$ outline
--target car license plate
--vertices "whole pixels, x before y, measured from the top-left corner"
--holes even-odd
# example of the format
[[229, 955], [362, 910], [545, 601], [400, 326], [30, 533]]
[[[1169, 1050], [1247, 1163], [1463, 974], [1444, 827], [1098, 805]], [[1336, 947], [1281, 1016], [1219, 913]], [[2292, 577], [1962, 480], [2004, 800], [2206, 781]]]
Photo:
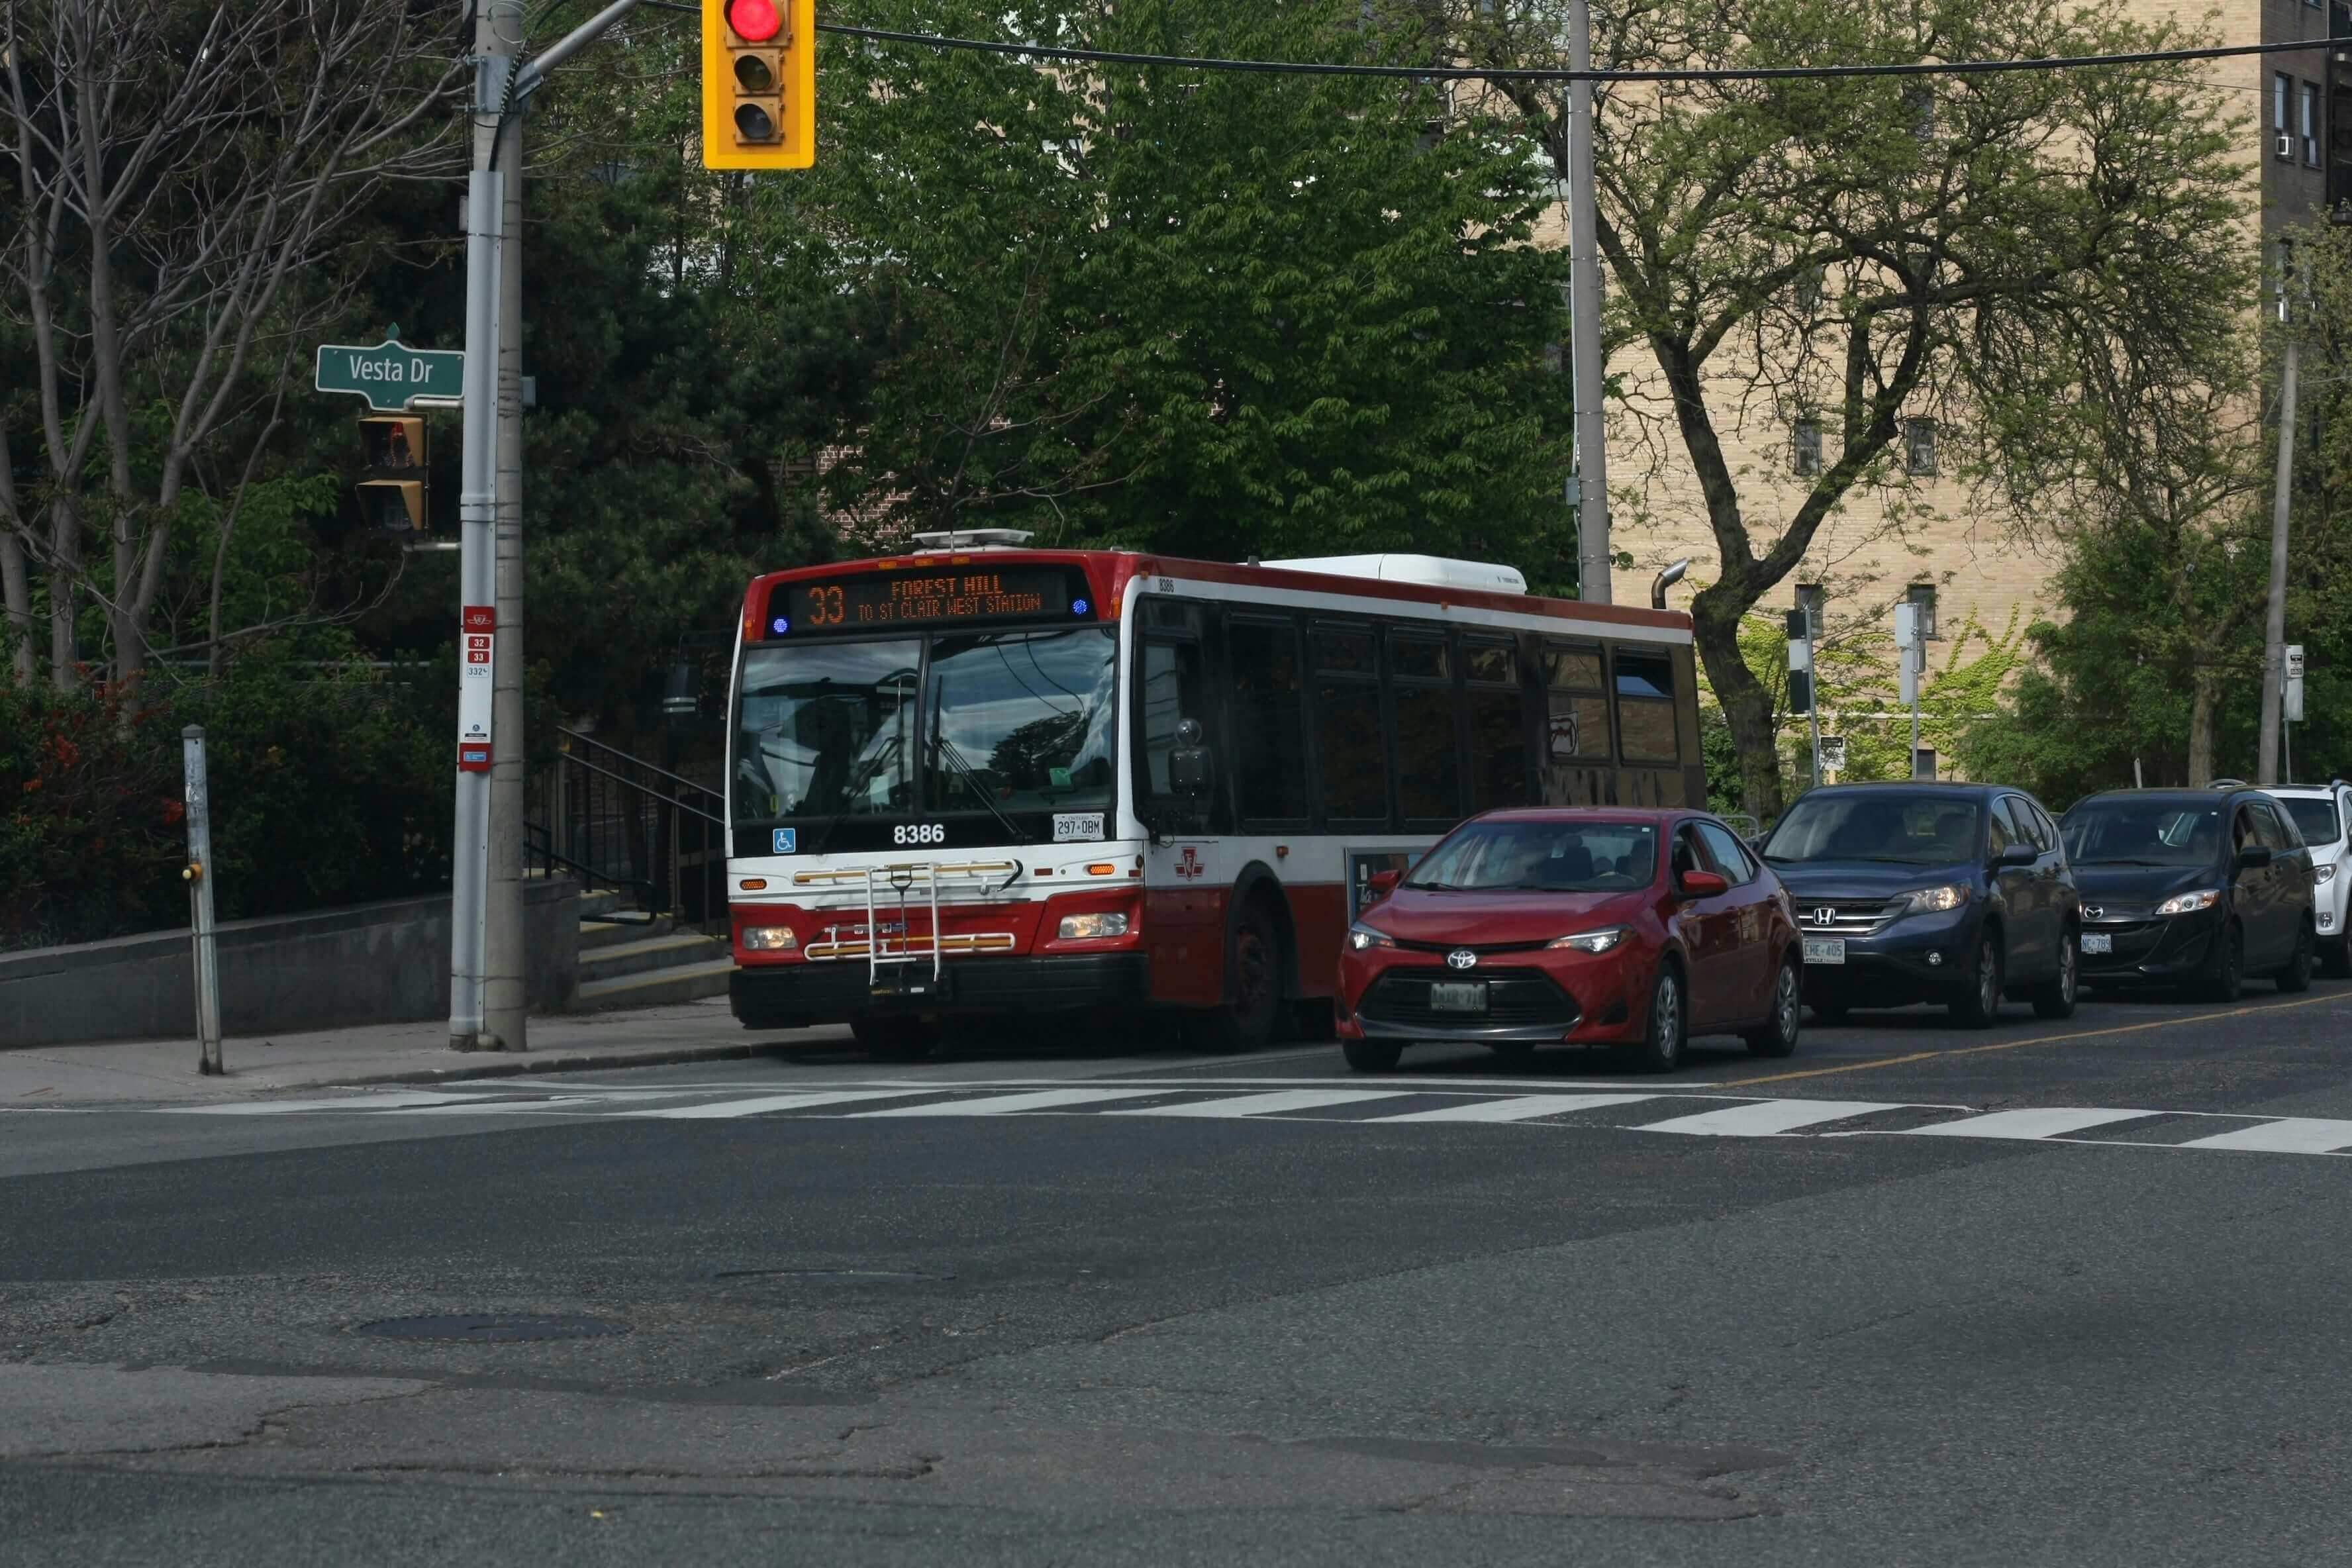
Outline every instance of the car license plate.
[[1841, 938], [1805, 937], [1803, 941], [1803, 959], [1807, 963], [1843, 964], [1846, 963], [1846, 941]]
[[1430, 987], [1430, 1005], [1433, 1011], [1445, 1012], [1483, 1013], [1487, 1009], [1486, 984], [1483, 982], [1433, 982]]
[[2113, 951], [2113, 937], [2109, 933], [2086, 933], [2081, 935], [2082, 950], [2084, 953], [2110, 954]]

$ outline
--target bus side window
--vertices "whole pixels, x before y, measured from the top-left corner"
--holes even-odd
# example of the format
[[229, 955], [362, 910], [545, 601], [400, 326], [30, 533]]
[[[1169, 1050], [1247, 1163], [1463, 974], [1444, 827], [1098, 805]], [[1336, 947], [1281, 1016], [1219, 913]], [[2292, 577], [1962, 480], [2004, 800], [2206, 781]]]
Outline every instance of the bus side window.
[[1168, 756], [1177, 746], [1176, 730], [1181, 720], [1192, 719], [1206, 724], [1205, 684], [1201, 647], [1197, 643], [1145, 639], [1140, 647], [1139, 691], [1139, 730], [1142, 738], [1145, 774], [1141, 794], [1163, 799], [1177, 799], [1170, 779]]
[[1456, 703], [1448, 644], [1443, 637], [1392, 629], [1389, 642], [1396, 725], [1396, 747], [1402, 815], [1407, 824], [1452, 825], [1461, 817]]
[[1620, 644], [1614, 656], [1618, 725], [1623, 760], [1629, 763], [1672, 763], [1680, 759], [1672, 661], [1664, 651], [1652, 652]]
[[1390, 789], [1376, 641], [1370, 627], [1355, 626], [1317, 626], [1312, 637], [1315, 676], [1311, 693], [1315, 737], [1320, 771], [1320, 795], [1328, 824], [1387, 826], [1390, 820]]
[[1465, 703], [1470, 737], [1472, 812], [1529, 804], [1524, 695], [1520, 680], [1517, 650], [1512, 643], [1465, 637], [1461, 645], [1465, 678]]
[[1238, 786], [1240, 816], [1246, 822], [1304, 822], [1307, 816], [1303, 686], [1297, 626], [1287, 621], [1264, 621], [1235, 616], [1227, 622], [1235, 757], [1234, 774]]

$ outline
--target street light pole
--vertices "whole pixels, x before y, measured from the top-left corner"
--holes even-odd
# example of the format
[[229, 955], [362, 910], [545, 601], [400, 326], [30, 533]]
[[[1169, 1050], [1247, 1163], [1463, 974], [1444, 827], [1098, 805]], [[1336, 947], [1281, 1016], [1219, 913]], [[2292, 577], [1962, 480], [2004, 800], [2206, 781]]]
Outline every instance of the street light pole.
[[[1612, 577], [1613, 560], [1610, 538], [1603, 401], [1605, 368], [1601, 341], [1601, 285], [1594, 163], [1594, 87], [1588, 76], [1570, 82], [1567, 135], [1570, 194], [1570, 320], [1576, 460], [1578, 476], [1580, 593], [1585, 602], [1612, 603]], [[1590, 0], [1570, 0], [1570, 68], [1575, 72], [1592, 69]]]
[[[493, 727], [499, 737], [490, 773], [483, 993], [484, 1044], [505, 1052], [527, 1050], [527, 1002], [523, 871], [525, 737], [522, 700], [524, 613], [522, 372], [521, 368], [523, 123], [527, 106], [519, 81], [500, 119], [496, 162], [501, 173], [504, 242], [500, 248], [493, 540], [493, 590], [496, 607]], [[511, 12], [518, 48], [523, 22], [523, 0], [497, 0], [490, 8]]]
[[2294, 434], [2297, 416], [2299, 348], [2290, 301], [2294, 270], [2291, 241], [2282, 240], [2277, 311], [2284, 339], [2278, 443], [2273, 490], [2269, 594], [2267, 608], [2257, 772], [2257, 783], [2264, 786], [2278, 784], [2285, 626], [2285, 590], [2289, 546]]

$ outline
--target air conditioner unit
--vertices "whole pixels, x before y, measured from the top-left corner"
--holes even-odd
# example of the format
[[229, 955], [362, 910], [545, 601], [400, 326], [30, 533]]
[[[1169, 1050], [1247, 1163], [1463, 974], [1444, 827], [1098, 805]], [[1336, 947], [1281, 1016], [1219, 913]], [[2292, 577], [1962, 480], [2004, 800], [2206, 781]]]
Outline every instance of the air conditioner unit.
[[2294, 154], [2295, 138], [2292, 132], [2281, 132], [2275, 135], [2275, 155], [2282, 159], [2291, 160]]

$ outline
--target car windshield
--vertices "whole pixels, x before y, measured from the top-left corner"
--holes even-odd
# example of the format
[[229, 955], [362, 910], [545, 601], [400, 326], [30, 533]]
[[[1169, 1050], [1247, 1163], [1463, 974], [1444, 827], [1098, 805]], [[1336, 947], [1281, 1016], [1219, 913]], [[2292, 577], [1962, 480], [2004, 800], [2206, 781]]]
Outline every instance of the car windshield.
[[1091, 626], [1044, 632], [946, 635], [919, 638], [757, 647], [747, 651], [740, 689], [734, 741], [732, 816], [739, 825], [967, 810], [994, 812], [1106, 808], [1112, 795], [1115, 641], [1111, 628]]
[[2087, 802], [2068, 812], [2059, 826], [2068, 854], [2077, 866], [2122, 865], [2198, 867], [2212, 863], [2219, 852], [2222, 821], [2220, 805], [2111, 800]]
[[2332, 799], [2317, 797], [2279, 797], [2281, 804], [2294, 821], [2305, 842], [2309, 846], [2322, 847], [2330, 846], [2341, 834], [2337, 811]]
[[1951, 864], [1974, 859], [1979, 841], [1980, 805], [1975, 800], [1946, 795], [1861, 794], [1843, 795], [1810, 795], [1798, 800], [1780, 820], [1763, 850], [1765, 859], [1777, 864], [1835, 861], [1928, 866]]
[[1467, 825], [1433, 849], [1403, 881], [1406, 887], [1438, 890], [1515, 890], [1579, 892], [1635, 889], [1650, 885], [1656, 864], [1656, 827], [1653, 824], [1541, 821], [1496, 821]]

